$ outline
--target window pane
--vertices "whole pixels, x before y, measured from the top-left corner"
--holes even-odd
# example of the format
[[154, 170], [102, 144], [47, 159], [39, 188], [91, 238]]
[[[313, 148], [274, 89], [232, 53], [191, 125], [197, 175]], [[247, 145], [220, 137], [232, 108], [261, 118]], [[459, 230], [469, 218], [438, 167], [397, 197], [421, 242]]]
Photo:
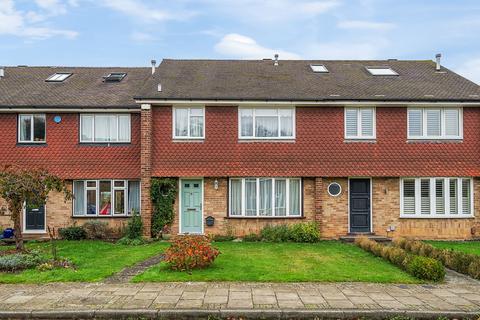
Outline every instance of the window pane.
[[440, 136], [441, 134], [441, 111], [439, 110], [435, 110], [427, 109], [426, 111], [427, 127], [427, 135], [430, 136]]
[[183, 137], [187, 137], [188, 135], [188, 109], [182, 109], [176, 108], [175, 110], [174, 108], [175, 116], [175, 136]]
[[190, 136], [193, 137], [203, 137], [203, 133], [204, 121], [203, 116], [191, 116], [190, 121]]
[[403, 213], [406, 214], [415, 214], [415, 180], [413, 179], [407, 179], [403, 181]]
[[32, 125], [31, 120], [31, 116], [27, 115], [20, 115], [19, 119], [20, 123], [20, 141], [30, 141], [32, 140], [31, 133], [31, 127]]
[[345, 122], [346, 129], [346, 133], [347, 137], [356, 137], [358, 134], [357, 127], [358, 129], [357, 109], [345, 109], [346, 115], [345, 119], [346, 123]]
[[93, 116], [89, 116], [83, 115], [81, 117], [81, 141], [93, 141], [92, 131], [93, 127]]
[[111, 181], [100, 181], [100, 189], [99, 210], [99, 214], [102, 215], [110, 215], [111, 213]]
[[95, 141], [102, 142], [109, 141], [109, 127], [110, 117], [106, 115], [97, 115], [96, 114], [94, 123], [95, 127]]
[[291, 109], [279, 109], [280, 123], [280, 135], [283, 137], [292, 137], [293, 135], [293, 110]]
[[361, 129], [361, 135], [364, 136], [373, 136], [374, 127], [373, 120], [374, 113], [373, 109], [369, 108], [362, 108], [361, 111], [361, 122], [362, 120]]
[[470, 196], [471, 192], [470, 188], [471, 184], [470, 183], [470, 179], [462, 179], [462, 213], [465, 214], [471, 214], [471, 200]]
[[121, 180], [118, 180], [114, 181], [114, 187], [117, 188], [124, 188], [125, 186], [125, 181]]
[[287, 198], [286, 189], [286, 180], [276, 179], [275, 182], [275, 215], [278, 216], [286, 216], [286, 196]]
[[460, 135], [459, 130], [460, 132], [459, 125], [459, 109], [445, 109], [445, 134], [448, 136], [455, 136], [455, 137]]
[[118, 119], [117, 116], [110, 116], [112, 115], [108, 116], [108, 141], [118, 141], [118, 122], [117, 124]]
[[272, 216], [272, 179], [265, 179], [261, 178], [263, 179], [259, 179], [259, 192], [260, 196], [259, 203], [260, 201], [259, 208], [259, 215], [262, 216]]
[[84, 215], [85, 213], [85, 182], [83, 181], [74, 181], [74, 215]]
[[257, 208], [256, 201], [257, 197], [256, 186], [256, 179], [246, 179], [245, 182], [245, 197], [246, 215], [249, 216], [255, 216], [257, 215], [256, 208]]
[[118, 136], [118, 141], [122, 141], [126, 142], [130, 141], [131, 130], [130, 127], [130, 115], [122, 115], [118, 117], [119, 121]]
[[299, 215], [301, 214], [300, 205], [301, 205], [300, 201], [301, 197], [300, 184], [300, 180], [298, 179], [290, 179], [289, 184], [289, 207], [290, 205], [289, 214], [292, 215]]
[[34, 115], [34, 141], [45, 141], [45, 125], [46, 117], [43, 115]]
[[271, 117], [263, 117], [265, 116], [260, 117], [256, 116], [255, 120], [256, 124], [256, 136], [259, 137], [278, 137], [278, 118], [277, 116]]
[[114, 190], [114, 199], [115, 207], [114, 214], [125, 214], [125, 190]]
[[140, 213], [140, 182], [138, 181], [129, 181], [128, 184], [128, 213], [131, 214], [135, 211], [135, 213]]
[[238, 179], [234, 179], [236, 180], [231, 180], [231, 197], [230, 201], [231, 205], [231, 210], [230, 214], [233, 216], [237, 216], [242, 214], [242, 206], [241, 208], [242, 200], [242, 181]]
[[409, 136], [418, 137], [418, 136], [422, 136], [423, 133], [422, 128], [422, 123], [423, 119], [422, 110], [420, 109], [409, 109], [408, 112], [408, 118]]
[[87, 181], [87, 187], [90, 188], [96, 188], [96, 181]]
[[253, 110], [251, 109], [240, 109], [240, 117], [241, 125], [240, 123], [241, 129], [241, 136], [244, 137], [249, 137], [253, 136]]
[[457, 214], [458, 212], [458, 194], [457, 179], [450, 179], [450, 187], [449, 185], [450, 191], [450, 214]]
[[436, 179], [435, 182], [435, 188], [436, 196], [435, 194], [436, 200], [436, 214], [445, 214], [445, 205], [444, 186], [444, 180], [442, 179]]
[[90, 215], [95, 215], [97, 214], [96, 203], [96, 190], [87, 190], [87, 214]]
[[430, 179], [421, 179], [420, 182], [421, 202], [421, 214], [430, 214]]

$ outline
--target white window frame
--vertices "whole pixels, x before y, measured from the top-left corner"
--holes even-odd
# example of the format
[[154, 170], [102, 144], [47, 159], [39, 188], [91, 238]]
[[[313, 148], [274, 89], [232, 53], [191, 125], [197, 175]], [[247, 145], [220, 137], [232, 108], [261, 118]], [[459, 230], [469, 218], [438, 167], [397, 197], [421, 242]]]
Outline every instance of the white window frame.
[[[127, 113], [120, 113], [116, 114], [110, 113], [96, 113], [92, 114], [88, 113], [83, 114], [83, 112], [80, 116], [80, 120], [79, 135], [80, 143], [108, 144], [119, 144], [130, 143], [131, 141], [132, 130], [131, 129], [131, 114]], [[116, 135], [117, 141], [95, 141], [95, 121], [96, 116], [112, 116], [116, 117], [117, 126], [117, 130]], [[91, 141], [82, 139], [82, 127], [83, 117], [87, 116], [91, 116], [93, 120], [92, 125], [92, 132], [91, 130], [92, 139]], [[119, 120], [121, 116], [128, 116], [129, 126], [129, 135], [127, 140], [118, 141], [120, 127], [119, 124]]]
[[55, 73], [48, 77], [45, 81], [48, 82], [63, 82], [67, 79], [72, 75], [72, 73], [64, 72], [57, 72], [59, 73]]
[[[400, 179], [400, 218], [424, 218], [431, 219], [433, 218], [440, 219], [444, 218], [449, 219], [453, 219], [470, 218], [474, 217], [474, 189], [473, 178], [469, 177], [404, 177]], [[404, 180], [415, 180], [415, 214], [404, 214]], [[430, 214], [421, 214], [421, 198], [420, 181], [423, 179], [430, 179]], [[436, 194], [435, 181], [438, 179], [444, 179], [443, 186], [444, 208], [445, 212], [441, 214], [436, 213]], [[463, 179], [468, 179], [470, 183], [470, 213], [466, 214], [462, 213], [462, 209], [463, 203], [462, 199], [463, 195], [463, 184], [461, 183]], [[450, 179], [457, 179], [457, 192], [458, 196], [457, 201], [458, 205], [456, 214], [450, 214]]]
[[[438, 107], [434, 108], [422, 107], [408, 107], [407, 110], [407, 136], [409, 140], [463, 140], [463, 107]], [[449, 136], [445, 134], [445, 110], [458, 110], [459, 114], [459, 136]], [[427, 135], [427, 115], [426, 117], [427, 110], [440, 110], [440, 116], [441, 132], [440, 136], [431, 136]], [[422, 136], [410, 136], [410, 126], [409, 115], [410, 111], [422, 111]]]
[[[239, 139], [244, 140], [294, 140], [296, 137], [296, 106], [290, 107], [260, 107], [256, 106], [254, 107], [238, 107], [238, 135]], [[266, 109], [277, 110], [278, 132], [278, 137], [256, 137], [256, 109]], [[292, 110], [292, 136], [284, 136], [286, 137], [281, 136], [280, 117], [278, 110]], [[242, 136], [241, 127], [242, 127], [241, 118], [241, 110], [252, 110], [253, 118], [253, 136]]]
[[[91, 217], [106, 218], [125, 217], [132, 216], [128, 209], [129, 191], [129, 186], [130, 180], [114, 179], [115, 180], [107, 179], [101, 179], [97, 180], [91, 179], [85, 180], [73, 180], [73, 195], [75, 195], [75, 182], [80, 181], [84, 182], [84, 214], [76, 214], [75, 209], [75, 199], [73, 199], [72, 209], [72, 213], [73, 217]], [[111, 181], [111, 215], [103, 215], [99, 214], [100, 190], [100, 181]], [[125, 213], [121, 214], [114, 214], [115, 199], [114, 194], [114, 190], [124, 190], [125, 194], [124, 199], [124, 203]], [[96, 214], [87, 214], [87, 190], [96, 190]], [[114, 185], [116, 181], [124, 181], [124, 187], [115, 187]], [[88, 187], [87, 184], [89, 182], [95, 182], [97, 186], [93, 187]], [[141, 200], [139, 203], [141, 207]], [[140, 194], [140, 200], [141, 198], [141, 192]], [[132, 181], [138, 181], [136, 180], [131, 180]]]
[[[18, 124], [17, 128], [18, 134], [18, 142], [20, 143], [24, 143], [33, 144], [31, 143], [38, 144], [45, 144], [47, 139], [46, 134], [47, 129], [46, 114], [18, 114], [17, 119]], [[45, 128], [44, 132], [45, 138], [43, 141], [35, 141], [34, 136], [34, 116], [42, 116], [44, 120], [45, 124]], [[30, 133], [31, 135], [31, 139], [29, 140], [21, 140], [21, 123], [20, 118], [22, 117], [30, 117], [31, 125]]]
[[[344, 131], [345, 139], [352, 140], [376, 140], [376, 107], [344, 107]], [[372, 109], [372, 117], [373, 117], [372, 121], [373, 131], [371, 136], [366, 135], [362, 135], [362, 127], [361, 110], [364, 109]], [[353, 136], [347, 134], [347, 110], [355, 110], [357, 114], [357, 134]]]
[[[172, 133], [173, 139], [178, 140], [184, 139], [191, 140], [200, 140], [205, 139], [205, 129], [206, 125], [205, 110], [205, 106], [193, 106], [185, 107], [175, 106], [173, 107], [172, 108]], [[203, 125], [202, 136], [200, 137], [195, 137], [191, 136], [190, 127], [191, 109], [202, 109]], [[187, 124], [188, 131], [188, 135], [186, 136], [178, 136], [177, 137], [175, 128], [176, 124], [176, 112], [174, 112], [178, 109], [187, 109], [188, 111]]]
[[[229, 178], [229, 190], [228, 201], [229, 205], [228, 216], [234, 218], [252, 218], [256, 219], [263, 218], [267, 219], [290, 218], [299, 218], [303, 217], [303, 183], [302, 178], [290, 177], [265, 177], [251, 178], [248, 177], [244, 178]], [[272, 212], [272, 216], [264, 216], [260, 215], [260, 179], [272, 179], [272, 205], [271, 203]], [[283, 216], [275, 215], [275, 180], [286, 180], [286, 197], [285, 201], [286, 209], [286, 215]], [[252, 216], [246, 215], [246, 209], [245, 186], [248, 179], [256, 180], [256, 215]], [[241, 203], [242, 211], [241, 215], [231, 215], [232, 210], [231, 191], [232, 189], [231, 184], [232, 180], [241, 180]], [[290, 180], [295, 180], [299, 181], [299, 191], [300, 195], [299, 202], [299, 214], [293, 216], [290, 211]]]

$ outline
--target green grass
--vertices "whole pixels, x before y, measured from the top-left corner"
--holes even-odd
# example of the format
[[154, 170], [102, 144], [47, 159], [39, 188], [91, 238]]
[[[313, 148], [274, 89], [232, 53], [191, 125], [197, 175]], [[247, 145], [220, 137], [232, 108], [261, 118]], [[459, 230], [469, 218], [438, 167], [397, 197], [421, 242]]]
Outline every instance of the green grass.
[[442, 249], [452, 249], [457, 251], [461, 251], [467, 253], [473, 254], [480, 255], [480, 241], [428, 241], [428, 243], [435, 247]]
[[[58, 253], [60, 257], [67, 258], [76, 265], [77, 270], [65, 269], [57, 269], [49, 271], [40, 272], [35, 269], [26, 270], [22, 272], [14, 274], [8, 273], [0, 273], [0, 283], [37, 283], [67, 281], [85, 281], [90, 282], [99, 281], [115, 273], [120, 271], [124, 268], [135, 264], [161, 252], [168, 246], [168, 243], [162, 242], [153, 242], [145, 245], [137, 246], [125, 246], [99, 241], [58, 241]], [[37, 249], [50, 258], [50, 248], [48, 242], [43, 242], [39, 243], [27, 243], [27, 249]], [[9, 248], [7, 247], [0, 247], [3, 249]]]
[[162, 263], [149, 269], [144, 273], [135, 277], [133, 282], [190, 281], [256, 281], [289, 282], [315, 281], [328, 282], [351, 281], [388, 283], [419, 283], [420, 281], [380, 258], [375, 257], [355, 246], [334, 241], [323, 241], [315, 244], [279, 243], [237, 243], [225, 242], [213, 243], [222, 252], [212, 266], [202, 270], [196, 270], [191, 273], [171, 271]]

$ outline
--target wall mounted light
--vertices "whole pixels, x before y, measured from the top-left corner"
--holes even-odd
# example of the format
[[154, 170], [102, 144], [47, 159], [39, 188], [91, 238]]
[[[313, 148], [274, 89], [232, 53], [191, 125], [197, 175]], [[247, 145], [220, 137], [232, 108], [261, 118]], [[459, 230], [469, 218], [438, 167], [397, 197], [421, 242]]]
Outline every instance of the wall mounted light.
[[214, 189], [217, 190], [218, 190], [219, 186], [218, 180], [216, 178], [214, 181]]

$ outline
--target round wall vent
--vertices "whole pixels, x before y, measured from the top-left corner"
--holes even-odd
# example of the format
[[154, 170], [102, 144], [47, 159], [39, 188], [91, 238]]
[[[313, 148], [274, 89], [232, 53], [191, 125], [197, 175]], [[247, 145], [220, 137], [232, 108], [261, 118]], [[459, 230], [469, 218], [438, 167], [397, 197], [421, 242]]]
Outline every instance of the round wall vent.
[[328, 191], [329, 195], [333, 196], [335, 197], [340, 195], [342, 190], [340, 184], [336, 182], [331, 182], [328, 187]]

